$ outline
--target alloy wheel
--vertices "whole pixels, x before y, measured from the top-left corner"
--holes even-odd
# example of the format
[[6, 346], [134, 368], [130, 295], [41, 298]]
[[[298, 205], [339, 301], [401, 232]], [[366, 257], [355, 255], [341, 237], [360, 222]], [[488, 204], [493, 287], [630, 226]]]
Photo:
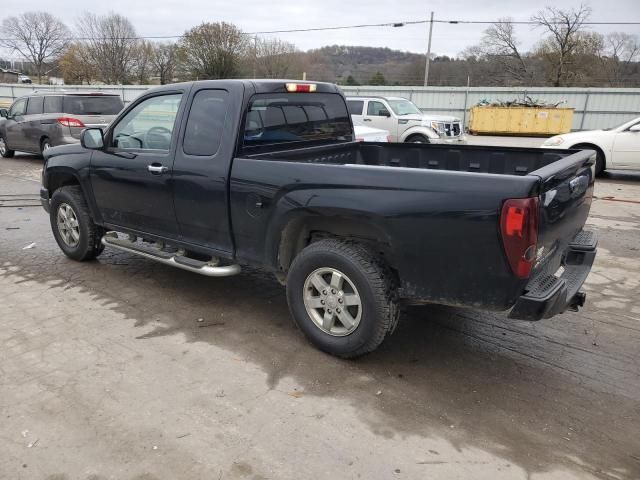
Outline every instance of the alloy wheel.
[[354, 332], [360, 323], [362, 315], [362, 301], [360, 295], [353, 282], [343, 273], [333, 268], [326, 267], [317, 269], [307, 276], [303, 289], [303, 297], [304, 305], [309, 316], [317, 327], [325, 333], [334, 336], [347, 336]]
[[80, 229], [76, 214], [71, 206], [65, 203], [59, 205], [57, 213], [57, 225], [60, 235], [65, 243], [66, 244], [71, 247], [76, 247], [80, 240]]

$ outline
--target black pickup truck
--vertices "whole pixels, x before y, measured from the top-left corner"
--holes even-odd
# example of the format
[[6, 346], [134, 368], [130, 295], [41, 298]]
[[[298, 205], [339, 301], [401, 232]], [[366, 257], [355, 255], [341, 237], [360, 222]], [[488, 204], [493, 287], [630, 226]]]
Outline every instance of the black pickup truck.
[[508, 312], [512, 319], [540, 320], [583, 305], [585, 294], [579, 291], [594, 261], [597, 239], [583, 228], [590, 208], [594, 178], [595, 152], [513, 148], [356, 142], [344, 97], [334, 84], [269, 80], [220, 80], [177, 84], [151, 89], [133, 102], [104, 130], [90, 128], [83, 131], [81, 144], [47, 149], [40, 194], [58, 245], [68, 257], [81, 262], [98, 256], [106, 246], [211, 277], [239, 274], [242, 265], [270, 270], [286, 288], [291, 315], [304, 334], [321, 350], [343, 357], [355, 357], [374, 350], [397, 325], [400, 304], [434, 303]]

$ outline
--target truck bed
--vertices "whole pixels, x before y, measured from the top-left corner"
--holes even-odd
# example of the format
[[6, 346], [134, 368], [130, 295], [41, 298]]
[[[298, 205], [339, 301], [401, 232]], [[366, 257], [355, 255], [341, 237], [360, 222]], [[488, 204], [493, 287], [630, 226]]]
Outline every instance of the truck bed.
[[[589, 212], [594, 176], [594, 152], [590, 151], [429, 144], [345, 143], [266, 152], [234, 158], [231, 180], [231, 211], [238, 257], [250, 264], [264, 258], [264, 246], [253, 239], [273, 236], [278, 242], [289, 221], [299, 216], [323, 217], [324, 225], [310, 227], [309, 231], [326, 230], [326, 222], [343, 223], [351, 229], [360, 222], [363, 229], [373, 230], [372, 236], [389, 245], [389, 255], [400, 274], [403, 298], [429, 301], [436, 303], [503, 310], [512, 307], [517, 299], [538, 276], [548, 277], [558, 270], [570, 245], [582, 229]], [[501, 210], [505, 199], [538, 198], [539, 224], [535, 267], [529, 279], [516, 279], [507, 263], [500, 234]], [[259, 203], [278, 210], [278, 216], [262, 215], [249, 208], [243, 192], [259, 187]], [[274, 256], [270, 266], [276, 268], [280, 259]]]
[[553, 150], [549, 149], [482, 146], [455, 146], [434, 144], [430, 145], [399, 143], [373, 143], [359, 142], [272, 152], [251, 155], [250, 158], [312, 163], [361, 165], [426, 169], [522, 176], [551, 164], [576, 152], [568, 150]]

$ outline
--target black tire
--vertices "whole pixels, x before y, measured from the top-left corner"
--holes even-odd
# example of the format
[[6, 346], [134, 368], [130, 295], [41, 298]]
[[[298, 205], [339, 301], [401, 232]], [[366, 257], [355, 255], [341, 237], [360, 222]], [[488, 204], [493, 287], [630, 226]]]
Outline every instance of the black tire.
[[[66, 186], [60, 188], [54, 192], [51, 200], [50, 217], [50, 223], [55, 239], [63, 253], [70, 258], [77, 261], [85, 261], [90, 260], [96, 257], [103, 251], [104, 247], [101, 243], [101, 239], [104, 232], [102, 228], [94, 224], [90, 214], [89, 209], [80, 187], [78, 186]], [[58, 211], [65, 205], [70, 207], [77, 221], [77, 227], [79, 238], [74, 246], [66, 242], [58, 224]]]
[[[343, 358], [354, 358], [375, 350], [396, 325], [399, 313], [396, 297], [395, 277], [377, 255], [361, 244], [333, 239], [326, 239], [311, 244], [301, 251], [295, 258], [288, 273], [287, 282], [287, 296], [290, 312], [295, 322], [311, 343], [324, 352]], [[359, 323], [352, 332], [343, 336], [334, 336], [322, 330], [313, 320], [307, 310], [304, 300], [306, 280], [316, 271], [325, 268], [335, 269], [344, 274], [355, 287], [361, 301], [361, 315]]]
[[4, 158], [13, 158], [15, 154], [15, 151], [10, 149], [9, 148], [6, 142], [6, 139], [4, 139], [3, 135], [0, 134], [0, 143], [4, 144], [4, 148], [0, 150], [0, 155]]
[[44, 152], [46, 149], [51, 147], [50, 141], [48, 137], [45, 137], [41, 140], [40, 145], [40, 154], [43, 158], [44, 156]]
[[595, 176], [602, 176], [606, 169], [606, 164], [604, 154], [599, 148], [593, 145], [589, 144], [578, 144], [569, 148], [576, 149], [588, 149], [596, 151], [596, 157]]
[[416, 134], [409, 136], [405, 141], [405, 143], [421, 143], [426, 144], [430, 143], [429, 139], [425, 136], [420, 134]]
[[596, 160], [595, 175], [598, 176], [602, 176], [605, 172], [605, 161], [603, 152], [599, 150], [597, 150]]

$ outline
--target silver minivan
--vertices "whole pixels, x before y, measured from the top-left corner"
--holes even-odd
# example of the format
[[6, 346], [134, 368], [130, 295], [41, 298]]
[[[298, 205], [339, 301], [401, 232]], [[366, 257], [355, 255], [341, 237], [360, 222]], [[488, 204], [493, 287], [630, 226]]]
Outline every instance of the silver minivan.
[[12, 157], [16, 151], [41, 154], [49, 147], [80, 142], [80, 132], [87, 127], [95, 127], [104, 128], [111, 122], [124, 106], [120, 96], [116, 94], [92, 93], [36, 92], [17, 99], [9, 109], [0, 109], [0, 156], [7, 158]]

